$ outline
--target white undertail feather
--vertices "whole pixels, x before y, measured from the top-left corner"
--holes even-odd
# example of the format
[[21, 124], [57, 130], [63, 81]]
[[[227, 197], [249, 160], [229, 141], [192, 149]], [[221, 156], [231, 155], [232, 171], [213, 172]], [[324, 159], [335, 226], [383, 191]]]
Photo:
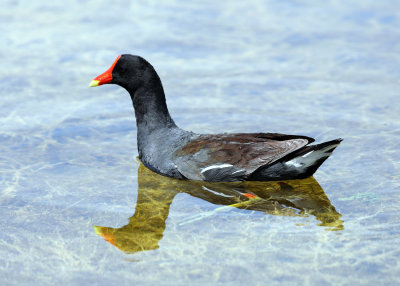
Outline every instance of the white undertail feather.
[[303, 167], [307, 167], [311, 166], [318, 160], [322, 158], [328, 157], [331, 153], [333, 149], [339, 145], [339, 143], [334, 145], [330, 145], [318, 150], [314, 150], [307, 153], [301, 156], [293, 158], [292, 160], [286, 162], [285, 164], [296, 168]]

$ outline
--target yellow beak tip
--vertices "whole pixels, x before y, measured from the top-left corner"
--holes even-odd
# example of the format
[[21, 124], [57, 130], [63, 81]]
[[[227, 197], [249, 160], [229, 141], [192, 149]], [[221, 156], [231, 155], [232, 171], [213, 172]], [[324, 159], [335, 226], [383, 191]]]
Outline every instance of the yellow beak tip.
[[93, 87], [98, 86], [100, 81], [96, 80], [92, 80], [89, 85], [89, 87]]

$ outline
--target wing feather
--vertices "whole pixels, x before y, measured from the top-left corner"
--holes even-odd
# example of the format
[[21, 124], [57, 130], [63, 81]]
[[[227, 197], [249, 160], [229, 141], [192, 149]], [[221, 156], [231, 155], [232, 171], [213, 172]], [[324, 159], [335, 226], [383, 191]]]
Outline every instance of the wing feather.
[[243, 180], [258, 168], [272, 163], [312, 142], [314, 140], [308, 137], [277, 134], [259, 133], [257, 134], [233, 134], [211, 135], [200, 135], [191, 141], [176, 152], [174, 158], [179, 171], [187, 178], [197, 180], [216, 181], [220, 180], [229, 181], [238, 181]]

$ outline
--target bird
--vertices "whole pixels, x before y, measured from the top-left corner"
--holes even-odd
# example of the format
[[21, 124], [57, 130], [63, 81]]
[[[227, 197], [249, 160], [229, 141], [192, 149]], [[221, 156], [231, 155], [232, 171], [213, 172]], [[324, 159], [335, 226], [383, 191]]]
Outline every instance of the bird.
[[319, 167], [331, 154], [343, 139], [340, 138], [315, 145], [308, 145], [316, 140], [308, 136], [273, 133], [241, 133], [199, 134], [179, 128], [171, 117], [167, 107], [165, 94], [161, 80], [154, 68], [148, 61], [137, 55], [123, 54], [118, 56], [109, 69], [92, 80], [88, 86], [93, 87], [108, 84], [116, 84], [127, 90], [132, 100], [136, 119], [137, 131], [137, 143], [139, 159], [146, 167], [157, 173], [171, 178], [215, 182], [270, 181], [303, 179], [312, 176]]

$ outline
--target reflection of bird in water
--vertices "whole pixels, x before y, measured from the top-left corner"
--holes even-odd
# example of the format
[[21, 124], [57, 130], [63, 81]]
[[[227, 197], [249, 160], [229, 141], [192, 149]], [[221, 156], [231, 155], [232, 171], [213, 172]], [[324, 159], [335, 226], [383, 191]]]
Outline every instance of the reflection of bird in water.
[[237, 208], [263, 212], [274, 215], [287, 216], [305, 216], [312, 215], [321, 222], [320, 226], [327, 227], [327, 230], [343, 230], [343, 221], [339, 220], [341, 216], [332, 205], [321, 187], [313, 177], [301, 180], [270, 182], [211, 183], [196, 181], [171, 179], [154, 173], [141, 164], [138, 173], [138, 195], [135, 213], [130, 219], [128, 224], [120, 228], [94, 226], [96, 233], [123, 251], [130, 253], [159, 248], [158, 243], [161, 239], [166, 226], [165, 222], [169, 214], [169, 208], [175, 196], [179, 193], [183, 192], [221, 206], [209, 212], [189, 217], [182, 221], [180, 225], [190, 223], [213, 215], [217, 212], [231, 210]]

